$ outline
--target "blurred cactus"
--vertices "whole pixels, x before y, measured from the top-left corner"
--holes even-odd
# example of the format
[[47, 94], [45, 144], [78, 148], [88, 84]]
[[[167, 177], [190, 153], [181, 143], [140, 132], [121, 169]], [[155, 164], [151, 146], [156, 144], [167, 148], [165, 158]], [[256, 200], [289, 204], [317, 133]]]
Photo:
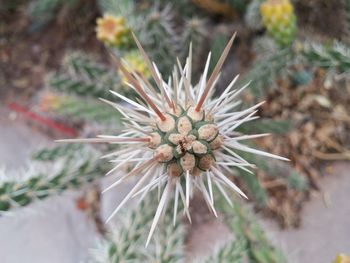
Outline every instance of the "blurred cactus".
[[263, 35], [263, 36], [255, 38], [255, 40], [253, 43], [253, 48], [254, 52], [256, 55], [256, 60], [261, 60], [267, 58], [273, 54], [279, 51], [280, 48], [276, 42], [270, 37], [266, 35]]
[[59, 10], [65, 7], [71, 8], [75, 6], [78, 2], [78, 0], [32, 0], [29, 5], [28, 8], [28, 15], [34, 20], [34, 24], [32, 25], [32, 29], [35, 29], [34, 30], [43, 26], [49, 22], [56, 18], [57, 15]]
[[115, 71], [108, 69], [104, 66], [85, 54], [78, 52], [72, 52], [74, 53], [67, 54], [63, 60], [63, 67], [58, 73], [52, 74], [47, 77], [47, 85], [54, 90], [85, 97], [94, 97], [98, 98], [100, 97], [108, 99], [111, 96], [109, 90], [119, 90], [121, 85], [120, 79], [119, 78]]
[[[251, 82], [250, 87], [250, 91], [255, 101], [262, 98], [266, 95], [268, 90], [277, 87], [276, 80], [287, 76], [291, 64], [294, 64], [294, 55], [293, 50], [289, 48], [285, 48], [277, 51], [256, 61], [245, 76], [244, 81], [245, 83], [250, 80]], [[269, 65], [268, 67], [265, 65]]]
[[[197, 48], [193, 48], [193, 72], [196, 72], [201, 69], [200, 56], [203, 50], [203, 41], [207, 35], [205, 28], [206, 21], [199, 17], [193, 17], [189, 19], [185, 19], [185, 25], [182, 33], [180, 37], [181, 37], [182, 47], [188, 47], [191, 42], [192, 46]], [[182, 48], [179, 52], [180, 59], [184, 59], [188, 54], [188, 48]]]
[[[220, 209], [219, 210], [224, 213], [224, 217], [225, 221], [228, 225], [233, 233], [235, 234], [236, 240], [239, 240], [245, 244], [244, 250], [249, 262], [262, 263], [286, 263], [287, 261], [281, 251], [277, 250], [276, 248], [271, 245], [264, 232], [250, 212], [238, 202], [236, 201], [232, 204], [233, 206], [228, 205], [222, 197], [215, 202]], [[231, 262], [237, 262], [235, 261], [228, 261]], [[236, 242], [234, 240], [230, 242]]]
[[323, 45], [314, 43], [310, 44], [305, 44], [302, 54], [307, 60], [307, 62], [315, 66], [323, 68], [329, 70], [334, 71], [339, 74], [348, 73], [350, 66], [350, 51], [349, 47], [345, 45], [340, 42], [335, 42], [331, 45]]
[[209, 71], [210, 70], [211, 72], [214, 68], [216, 64], [219, 59], [222, 52], [223, 51], [228, 40], [228, 38], [226, 35], [222, 34], [217, 34], [215, 38], [212, 40], [210, 49], [211, 51], [211, 57], [212, 63], [210, 63]]
[[268, 203], [268, 194], [266, 190], [258, 179], [256, 175], [245, 171], [236, 171], [238, 175], [243, 181], [246, 186], [256, 205], [259, 208], [266, 208]]
[[[71, 151], [71, 154], [67, 154], [68, 148], [63, 159], [59, 163], [57, 160], [62, 154], [61, 150], [54, 149], [51, 153], [47, 150], [45, 154], [42, 151], [36, 158], [46, 160], [55, 159], [55, 165], [50, 165], [50, 168], [42, 171], [36, 174], [27, 169], [21, 176], [16, 177], [25, 179], [13, 180], [13, 176], [3, 175], [0, 184], [0, 214], [5, 213], [13, 209], [26, 206], [38, 200], [41, 200], [51, 196], [59, 194], [66, 190], [80, 188], [86, 184], [94, 181], [102, 176], [106, 170], [98, 160], [95, 151], [87, 147], [85, 147], [75, 151]], [[46, 154], [46, 158], [42, 156]]]
[[205, 260], [205, 263], [221, 263], [228, 262], [233, 263], [244, 262], [246, 262], [242, 260], [246, 257], [246, 244], [245, 239], [241, 238], [237, 240], [236, 238], [227, 243], [227, 244], [220, 249], [214, 253], [214, 255]]
[[141, 42], [145, 43], [145, 47], [154, 61], [159, 61], [158, 66], [160, 67], [162, 74], [169, 74], [171, 71], [173, 66], [171, 61], [174, 61], [179, 52], [182, 48], [182, 44], [181, 38], [179, 34], [176, 29], [175, 14], [169, 4], [164, 7], [162, 7], [154, 4], [146, 16], [144, 23], [143, 31], [139, 33]]
[[80, 98], [77, 96], [71, 96], [50, 92], [44, 92], [40, 95], [38, 105], [41, 112], [50, 113], [62, 116], [66, 116], [78, 120], [82, 120], [103, 123], [112, 123], [119, 126], [121, 117], [120, 113], [108, 105], [100, 101], [93, 100], [85, 98]]
[[246, 24], [250, 29], [255, 30], [259, 30], [263, 28], [262, 17], [261, 19], [260, 9], [261, 3], [265, 0], [251, 0], [246, 9], [244, 20]]
[[74, 144], [69, 144], [65, 145], [62, 145], [51, 148], [45, 148], [35, 153], [32, 158], [35, 160], [40, 161], [55, 161], [59, 159], [75, 153], [75, 152], [80, 150], [83, 148], [82, 145]]
[[261, 4], [260, 9], [261, 14], [263, 23], [267, 30], [270, 35], [274, 38], [277, 43], [283, 47], [288, 46], [292, 43], [295, 37], [296, 31], [296, 18], [293, 7], [289, 0], [267, 0]]
[[164, 216], [164, 223], [159, 228], [155, 234], [154, 242], [150, 244], [150, 248], [146, 250], [144, 246], [147, 236], [144, 229], [150, 226], [157, 208], [156, 203], [156, 194], [150, 194], [135, 208], [127, 211], [121, 218], [117, 225], [110, 229], [110, 233], [107, 240], [102, 241], [99, 246], [95, 251], [94, 255], [96, 262], [101, 263], [112, 262], [110, 263], [125, 262], [167, 262], [172, 263], [181, 262], [184, 257], [183, 243], [184, 241], [184, 227], [181, 223], [174, 226], [172, 221], [173, 217], [172, 212], [168, 211]]
[[249, 123], [246, 123], [239, 128], [238, 131], [244, 133], [242, 134], [254, 133], [258, 134], [259, 133], [267, 133], [265, 132], [271, 133], [276, 135], [280, 135], [285, 134], [292, 130], [294, 124], [290, 121], [284, 120], [278, 120], [266, 118], [255, 120]]

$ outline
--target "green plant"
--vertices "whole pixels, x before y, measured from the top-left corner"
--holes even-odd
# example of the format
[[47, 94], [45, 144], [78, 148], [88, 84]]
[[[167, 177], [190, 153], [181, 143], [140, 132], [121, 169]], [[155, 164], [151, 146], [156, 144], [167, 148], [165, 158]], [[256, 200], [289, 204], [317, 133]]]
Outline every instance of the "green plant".
[[307, 61], [307, 62], [314, 66], [323, 68], [329, 71], [333, 71], [338, 74], [348, 73], [350, 66], [350, 51], [349, 47], [344, 44], [340, 42], [335, 41], [334, 43], [327, 45], [318, 44], [314, 43], [305, 43], [303, 49], [302, 54]]
[[111, 97], [109, 90], [117, 90], [121, 89], [121, 83], [116, 70], [110, 70], [90, 57], [80, 52], [72, 52], [74, 53], [69, 53], [64, 57], [61, 72], [52, 74], [47, 77], [47, 83], [48, 87], [57, 91], [80, 96], [85, 97], [103, 98], [107, 99]]
[[[268, 90], [273, 88], [277, 88], [276, 81], [281, 78], [288, 76], [288, 72], [290, 68], [290, 66], [294, 64], [295, 56], [293, 50], [289, 48], [279, 50], [274, 53], [259, 60], [255, 62], [251, 69], [247, 73], [244, 78], [245, 83], [246, 82], [251, 79], [249, 92], [253, 95], [255, 101], [256, 100], [261, 99], [267, 94]], [[268, 67], [265, 65], [269, 65]]]
[[75, 6], [77, 4], [78, 0], [32, 0], [29, 5], [28, 12], [29, 16], [33, 18], [38, 25], [39, 27], [45, 24], [46, 24], [55, 18], [58, 12], [58, 10], [66, 6], [66, 7], [71, 8]]
[[233, 208], [229, 205], [221, 198], [221, 199], [216, 200], [220, 210], [224, 213], [225, 220], [232, 231], [234, 233], [237, 240], [241, 240], [245, 246], [245, 252], [250, 262], [261, 263], [286, 263], [287, 261], [283, 255], [282, 252], [275, 248], [269, 241], [264, 232], [255, 219], [252, 215], [252, 213], [245, 208], [236, 200], [233, 204]]
[[148, 196], [137, 206], [125, 212], [110, 230], [107, 239], [102, 241], [99, 246], [95, 251], [94, 256], [97, 262], [104, 263], [133, 262], [157, 262], [172, 263], [181, 262], [184, 257], [184, 227], [180, 222], [173, 226], [173, 214], [169, 209], [163, 218], [163, 225], [155, 232], [155, 241], [147, 251], [144, 247], [147, 238], [144, 229], [150, 226], [152, 222], [153, 216], [157, 208], [157, 198], [155, 194]]
[[[77, 189], [100, 178], [106, 170], [106, 165], [97, 160], [95, 151], [88, 147], [66, 147], [64, 148], [58, 147], [51, 149], [46, 149], [39, 152], [35, 156], [36, 160], [46, 162], [51, 161], [55, 161], [55, 165], [50, 164], [50, 169], [44, 169], [40, 171], [27, 170], [20, 175], [15, 177], [23, 179], [13, 180], [11, 176], [5, 175], [0, 183], [0, 213], [3, 214], [13, 209], [26, 206], [36, 201], [45, 199], [51, 196], [57, 195], [69, 189]], [[63, 152], [65, 153], [63, 157]]]

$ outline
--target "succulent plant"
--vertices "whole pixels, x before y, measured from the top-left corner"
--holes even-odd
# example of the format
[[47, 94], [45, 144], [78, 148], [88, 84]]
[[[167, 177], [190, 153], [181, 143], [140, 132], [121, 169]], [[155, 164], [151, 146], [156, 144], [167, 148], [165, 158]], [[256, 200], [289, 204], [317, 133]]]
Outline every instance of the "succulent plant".
[[[203, 74], [196, 85], [191, 85], [192, 53], [192, 45], [184, 68], [179, 61], [168, 82], [164, 81], [161, 74], [155, 64], [151, 62], [137, 38], [133, 36], [158, 88], [156, 88], [143, 76], [127, 68], [118, 57], [114, 56], [115, 63], [128, 80], [128, 85], [138, 93], [143, 101], [138, 100], [134, 101], [114, 91], [112, 93], [132, 106], [131, 108], [105, 100], [104, 101], [119, 110], [126, 120], [127, 130], [118, 136], [101, 135], [97, 138], [89, 138], [61, 140], [61, 142], [82, 142], [120, 144], [124, 144], [122, 148], [107, 156], [116, 157], [113, 161], [117, 164], [108, 174], [115, 173], [119, 174], [119, 179], [107, 188], [104, 192], [112, 189], [129, 177], [143, 173], [139, 180], [107, 220], [111, 219], [130, 198], [141, 195], [141, 199], [150, 191], [156, 188], [161, 189], [165, 187], [160, 199], [146, 244], [147, 246], [162, 214], [166, 209], [170, 194], [174, 191], [174, 222], [176, 218], [179, 197], [182, 201], [185, 211], [190, 221], [189, 207], [190, 199], [196, 187], [201, 191], [210, 210], [216, 215], [213, 196], [213, 184], [227, 197], [223, 186], [230, 188], [241, 195], [247, 197], [223, 172], [231, 172], [231, 167], [237, 167], [245, 171], [251, 172], [248, 168], [254, 167], [234, 151], [238, 150], [258, 154], [279, 159], [287, 160], [281, 157], [254, 149], [241, 143], [242, 140], [266, 136], [266, 134], [243, 135], [235, 131], [240, 125], [256, 118], [254, 115], [261, 103], [244, 110], [234, 110], [241, 103], [235, 99], [247, 85], [238, 90], [232, 89], [238, 77], [235, 77], [219, 97], [212, 98], [214, 87], [220, 75], [220, 71], [234, 40], [234, 35], [229, 41], [207, 81], [207, 78], [211, 55], [209, 54]], [[128, 173], [122, 173], [120, 168], [129, 163], [136, 163]]]

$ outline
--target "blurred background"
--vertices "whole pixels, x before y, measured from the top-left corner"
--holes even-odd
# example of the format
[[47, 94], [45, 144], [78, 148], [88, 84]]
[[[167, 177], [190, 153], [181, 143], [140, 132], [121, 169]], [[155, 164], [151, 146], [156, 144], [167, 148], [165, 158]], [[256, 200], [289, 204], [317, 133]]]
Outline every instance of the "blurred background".
[[[115, 262], [168, 262], [329, 263], [350, 263], [350, 239], [350, 4], [349, 0], [157, 0], [0, 0], [0, 261], [5, 263], [30, 262], [40, 263]], [[273, 135], [252, 142], [257, 148], [289, 158], [289, 163], [274, 161], [248, 154], [242, 157], [258, 166], [254, 175], [235, 169], [235, 182], [250, 196], [247, 202], [233, 198], [233, 209], [218, 198], [219, 219], [210, 214], [202, 198], [196, 196], [191, 205], [192, 225], [185, 220], [174, 226], [166, 215], [154, 241], [146, 250], [144, 244], [157, 203], [152, 196], [139, 204], [131, 204], [111, 225], [103, 223], [135, 182], [131, 180], [111, 193], [101, 195], [101, 190], [113, 180], [113, 176], [103, 177], [111, 165], [100, 156], [111, 150], [106, 146], [56, 145], [54, 139], [94, 136], [101, 133], [112, 134], [123, 128], [120, 114], [98, 98], [117, 100], [108, 90], [115, 90], [132, 99], [136, 94], [124, 84], [124, 78], [109, 56], [109, 51], [123, 58], [132, 69], [150, 80], [151, 75], [131, 36], [134, 31], [146, 51], [165, 77], [170, 76], [177, 57], [183, 65], [191, 42], [193, 46], [193, 83], [197, 82], [204, 67], [208, 51], [212, 52], [211, 71], [233, 32], [237, 35], [216, 87], [219, 95], [236, 74], [240, 74], [239, 85], [251, 84], [240, 98], [244, 107], [265, 100], [258, 113], [261, 118], [241, 127], [240, 131], [248, 134], [269, 133]]]

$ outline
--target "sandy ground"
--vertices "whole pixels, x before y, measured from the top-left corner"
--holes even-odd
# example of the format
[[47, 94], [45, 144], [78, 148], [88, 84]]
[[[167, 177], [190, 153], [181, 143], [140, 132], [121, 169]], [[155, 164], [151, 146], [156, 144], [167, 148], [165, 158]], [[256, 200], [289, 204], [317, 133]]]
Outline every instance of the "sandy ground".
[[[75, 199], [79, 193], [66, 193], [62, 196], [51, 198], [43, 202], [34, 204], [10, 217], [0, 217], [0, 245], [1, 263], [19, 263], [23, 262], [34, 263], [75, 263], [86, 262], [98, 237], [94, 226], [84, 213], [76, 208]], [[350, 253], [350, 163], [341, 162], [333, 165], [332, 174], [326, 174], [321, 183], [323, 194], [318, 194], [312, 197], [303, 210], [303, 224], [300, 229], [294, 230], [281, 231], [274, 222], [265, 219], [261, 220], [273, 242], [284, 250], [291, 263], [307, 263], [311, 262], [328, 263], [340, 252]], [[0, 111], [0, 164], [12, 170], [18, 169], [22, 164], [28, 162], [30, 154], [34, 150], [51, 143], [45, 136], [33, 130], [18, 120], [9, 120], [7, 112]], [[198, 227], [198, 235], [194, 232], [193, 240], [198, 239], [201, 247], [191, 246], [192, 255], [205, 254], [218, 232], [224, 237], [227, 229], [219, 223], [211, 223]], [[123, 192], [116, 196], [106, 196], [102, 204], [102, 210], [104, 218], [109, 214], [117, 202], [121, 200]], [[204, 239], [211, 243], [205, 244]]]

